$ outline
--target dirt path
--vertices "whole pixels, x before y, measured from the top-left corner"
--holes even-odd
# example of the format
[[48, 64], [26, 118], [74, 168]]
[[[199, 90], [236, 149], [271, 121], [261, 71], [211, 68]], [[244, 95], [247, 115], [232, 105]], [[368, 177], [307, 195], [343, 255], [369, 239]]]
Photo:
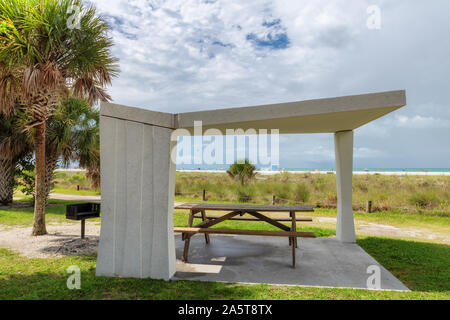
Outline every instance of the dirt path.
[[49, 197], [52, 199], [60, 200], [79, 201], [100, 201], [102, 196], [98, 195], [74, 195], [68, 194], [54, 193], [50, 193]]
[[[383, 236], [406, 237], [433, 240], [445, 242], [450, 242], [450, 235], [442, 233], [438, 233], [424, 228], [410, 227], [405, 227], [401, 228], [390, 225], [376, 223], [372, 222], [362, 221], [355, 220], [355, 229], [358, 234], [375, 235]], [[317, 226], [326, 224], [331, 227], [335, 229], [336, 222], [336, 218], [332, 217], [315, 217], [313, 223], [318, 222]]]
[[43, 236], [36, 237], [31, 235], [32, 227], [18, 227], [20, 228], [0, 226], [0, 247], [10, 249], [19, 252], [23, 255], [28, 257], [39, 258], [58, 257], [71, 255], [92, 254], [97, 252], [98, 241], [99, 237], [100, 227], [97, 223], [86, 221], [86, 235], [85, 239], [80, 239], [80, 224], [69, 223], [61, 224], [48, 224], [47, 227], [48, 234]]

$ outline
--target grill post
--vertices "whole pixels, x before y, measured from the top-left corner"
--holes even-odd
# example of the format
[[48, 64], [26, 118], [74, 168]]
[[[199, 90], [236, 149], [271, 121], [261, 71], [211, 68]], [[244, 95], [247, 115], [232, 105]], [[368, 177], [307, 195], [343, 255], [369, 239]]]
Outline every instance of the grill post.
[[82, 219], [81, 222], [81, 239], [84, 239], [85, 237], [85, 219]]

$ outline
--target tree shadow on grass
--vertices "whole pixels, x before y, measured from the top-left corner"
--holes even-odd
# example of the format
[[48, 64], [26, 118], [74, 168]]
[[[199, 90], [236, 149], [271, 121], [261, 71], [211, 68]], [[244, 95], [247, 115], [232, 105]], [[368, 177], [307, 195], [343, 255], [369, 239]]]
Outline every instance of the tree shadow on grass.
[[40, 250], [41, 252], [49, 254], [59, 254], [64, 256], [81, 255], [91, 255], [97, 253], [99, 240], [99, 236], [90, 235], [81, 240], [80, 235], [66, 234], [53, 234], [55, 239], [50, 241], [48, 246], [45, 247]]
[[369, 254], [401, 281], [409, 288], [414, 291], [423, 291], [436, 292], [450, 291], [450, 245], [387, 238], [377, 237], [367, 237], [358, 239], [357, 243]]

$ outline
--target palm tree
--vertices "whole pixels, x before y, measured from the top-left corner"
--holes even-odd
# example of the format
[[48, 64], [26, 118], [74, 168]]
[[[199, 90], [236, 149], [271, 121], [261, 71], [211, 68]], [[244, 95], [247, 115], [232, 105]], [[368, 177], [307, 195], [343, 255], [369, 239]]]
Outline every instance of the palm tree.
[[0, 156], [0, 203], [4, 205], [8, 205], [8, 204], [12, 203], [13, 199], [14, 171], [15, 166], [10, 158], [5, 158], [7, 157]]
[[8, 117], [0, 114], [0, 203], [5, 204], [11, 203], [13, 199], [14, 183], [14, 172], [18, 161], [32, 151], [32, 144], [27, 134], [22, 131], [20, 127], [20, 121], [24, 114], [20, 110], [16, 114]]
[[[60, 159], [66, 164], [72, 161], [80, 161], [80, 155], [88, 155], [81, 158], [83, 167], [92, 165], [86, 157], [96, 150], [99, 152], [99, 114], [98, 110], [92, 108], [86, 100], [80, 99], [72, 96], [63, 100], [60, 105], [56, 107], [47, 123], [46, 156], [46, 200], [48, 200], [48, 196], [51, 188], [51, 184], [54, 172]], [[92, 185], [96, 185], [95, 181]]]
[[245, 161], [238, 161], [231, 165], [229, 170], [227, 172], [230, 177], [238, 180], [241, 182], [241, 186], [245, 184], [245, 181], [249, 180], [255, 176], [256, 174], [255, 169], [256, 171], [256, 167], [250, 163], [251, 162], [247, 159], [243, 160]]
[[[41, 235], [46, 233], [45, 223], [46, 173], [46, 123], [56, 105], [71, 91], [77, 97], [86, 97], [91, 105], [100, 100], [106, 101], [111, 100], [104, 88], [118, 72], [117, 61], [111, 54], [112, 42], [108, 35], [108, 24], [97, 15], [93, 6], [84, 6], [81, 0], [0, 0], [0, 113], [9, 114], [14, 112], [17, 100], [21, 101], [32, 121], [24, 128], [33, 132], [36, 169], [36, 196], [34, 214], [33, 235]], [[73, 26], [74, 17], [72, 12], [74, 7], [80, 8], [80, 13], [75, 17], [78, 23]]]
[[6, 205], [12, 202], [13, 198], [14, 171], [15, 166], [13, 162], [14, 162], [10, 154], [7, 154], [7, 146], [10, 146], [10, 144], [6, 142], [3, 146], [3, 141], [6, 137], [10, 135], [9, 130], [12, 120], [0, 115], [0, 177], [0, 203]]
[[100, 185], [100, 144], [99, 121], [99, 111], [91, 108], [91, 112], [86, 116], [89, 121], [85, 121], [81, 131], [77, 129], [74, 148], [75, 159], [79, 162], [80, 167], [85, 168], [87, 171], [86, 175], [91, 181], [91, 188], [98, 189]]
[[[88, 167], [88, 175], [91, 179], [94, 188], [98, 188], [99, 178], [95, 175], [99, 170], [99, 111], [90, 107], [88, 101], [71, 96], [62, 101], [53, 111], [47, 122], [46, 153], [46, 203], [51, 188], [51, 184], [54, 172], [60, 159], [66, 164], [72, 161], [81, 161], [83, 166]], [[23, 113], [7, 118], [0, 114], [0, 149], [1, 153], [0, 166], [0, 202], [7, 203], [12, 202], [13, 185], [14, 179], [13, 175], [16, 162], [32, 151], [32, 140], [20, 129], [30, 121]]]

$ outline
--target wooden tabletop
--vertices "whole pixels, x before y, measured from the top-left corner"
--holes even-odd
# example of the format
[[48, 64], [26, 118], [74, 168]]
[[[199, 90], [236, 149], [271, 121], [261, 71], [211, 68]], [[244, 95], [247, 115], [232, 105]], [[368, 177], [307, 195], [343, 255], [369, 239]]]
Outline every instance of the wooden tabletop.
[[235, 211], [239, 210], [248, 211], [273, 212], [312, 212], [314, 211], [312, 206], [302, 205], [267, 205], [245, 204], [229, 204], [207, 203], [184, 203], [173, 207], [176, 209], [193, 209], [206, 210], [229, 211]]

